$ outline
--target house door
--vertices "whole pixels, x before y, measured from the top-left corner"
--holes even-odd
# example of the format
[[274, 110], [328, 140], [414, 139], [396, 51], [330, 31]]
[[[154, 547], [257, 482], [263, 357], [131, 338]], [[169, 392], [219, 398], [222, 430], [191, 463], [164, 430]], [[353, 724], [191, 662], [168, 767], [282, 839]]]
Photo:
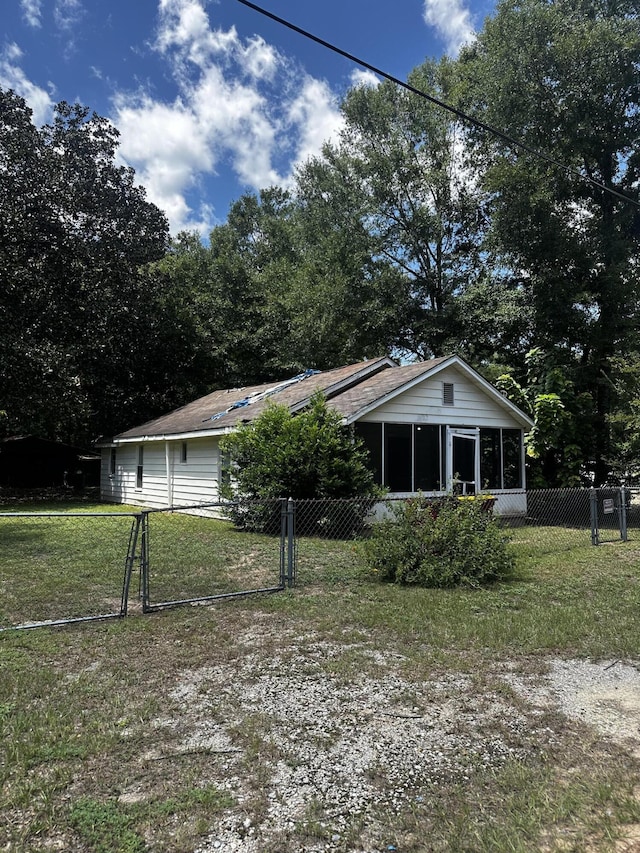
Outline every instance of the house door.
[[447, 447], [446, 466], [447, 486], [448, 490], [455, 494], [472, 495], [476, 493], [480, 479], [478, 446], [479, 448], [479, 429], [460, 429], [447, 427]]

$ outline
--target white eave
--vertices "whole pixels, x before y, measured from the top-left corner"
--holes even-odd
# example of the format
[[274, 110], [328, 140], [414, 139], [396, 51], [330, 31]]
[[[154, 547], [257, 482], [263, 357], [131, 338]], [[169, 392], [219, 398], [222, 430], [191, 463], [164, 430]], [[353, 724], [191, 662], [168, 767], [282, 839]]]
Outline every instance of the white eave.
[[221, 428], [155, 435], [145, 435], [131, 436], [124, 438], [114, 438], [110, 442], [97, 446], [111, 447], [128, 444], [150, 443], [172, 441], [183, 441], [188, 439], [214, 437], [228, 434], [235, 431], [235, 427], [226, 427]]

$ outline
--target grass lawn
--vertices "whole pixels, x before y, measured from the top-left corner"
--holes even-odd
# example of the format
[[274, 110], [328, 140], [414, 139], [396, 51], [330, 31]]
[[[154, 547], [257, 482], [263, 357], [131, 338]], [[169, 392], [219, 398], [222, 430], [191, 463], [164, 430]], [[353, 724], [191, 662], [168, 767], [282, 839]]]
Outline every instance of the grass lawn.
[[[517, 578], [484, 590], [421, 590], [374, 584], [362, 576], [356, 543], [300, 539], [298, 550], [298, 585], [296, 590], [170, 610], [118, 620], [0, 633], [0, 850], [31, 851], [52, 849], [122, 853], [141, 851], [401, 851], [622, 851], [640, 837], [640, 735], [626, 743], [549, 703], [528, 701], [514, 683], [543, 684], [554, 662], [592, 661], [603, 668], [640, 661], [640, 541], [592, 547], [580, 539], [572, 549], [549, 549], [549, 530], [514, 529]], [[130, 523], [127, 519], [0, 520], [0, 624], [100, 611], [119, 598]], [[152, 601], [277, 583], [278, 540], [233, 532], [226, 523], [190, 517], [152, 517]]]

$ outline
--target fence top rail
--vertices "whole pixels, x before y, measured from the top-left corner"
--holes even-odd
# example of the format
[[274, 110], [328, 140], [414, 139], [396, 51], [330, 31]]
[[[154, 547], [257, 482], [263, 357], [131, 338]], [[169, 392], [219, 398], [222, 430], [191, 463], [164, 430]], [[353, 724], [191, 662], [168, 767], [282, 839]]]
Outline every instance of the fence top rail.
[[24, 518], [37, 517], [60, 517], [93, 518], [97, 517], [126, 518], [137, 518], [141, 517], [141, 513], [124, 512], [107, 512], [103, 513], [89, 512], [0, 512], [0, 517], [20, 517]]
[[147, 515], [172, 512], [181, 512], [186, 510], [216, 508], [248, 507], [280, 504], [288, 500], [285, 498], [265, 498], [263, 499], [253, 499], [245, 501], [242, 500], [201, 502], [192, 504], [178, 505], [174, 505], [163, 507], [155, 507], [142, 510], [143, 514]]
[[237, 502], [228, 502], [217, 501], [213, 502], [203, 502], [191, 504], [179, 505], [173, 505], [165, 507], [145, 508], [147, 509], [142, 510], [142, 514], [148, 515], [161, 513], [178, 512], [195, 509], [204, 509], [220, 507], [229, 507], [237, 505]]

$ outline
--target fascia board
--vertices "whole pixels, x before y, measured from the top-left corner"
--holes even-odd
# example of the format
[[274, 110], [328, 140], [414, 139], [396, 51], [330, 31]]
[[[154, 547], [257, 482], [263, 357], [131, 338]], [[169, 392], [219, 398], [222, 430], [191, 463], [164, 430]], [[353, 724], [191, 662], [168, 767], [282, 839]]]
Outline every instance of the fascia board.
[[213, 430], [203, 430], [179, 433], [155, 435], [151, 436], [145, 435], [134, 436], [125, 438], [115, 438], [111, 444], [103, 446], [118, 446], [128, 444], [151, 443], [169, 441], [177, 441], [197, 438], [216, 437], [226, 435], [235, 431], [235, 427], [226, 427]]
[[489, 382], [477, 372], [468, 365], [463, 360], [456, 356], [455, 359], [457, 364], [466, 372], [470, 379], [486, 391], [488, 395], [493, 397], [497, 403], [507, 410], [527, 429], [532, 429], [535, 425], [533, 420], [506, 397], [502, 394]]

